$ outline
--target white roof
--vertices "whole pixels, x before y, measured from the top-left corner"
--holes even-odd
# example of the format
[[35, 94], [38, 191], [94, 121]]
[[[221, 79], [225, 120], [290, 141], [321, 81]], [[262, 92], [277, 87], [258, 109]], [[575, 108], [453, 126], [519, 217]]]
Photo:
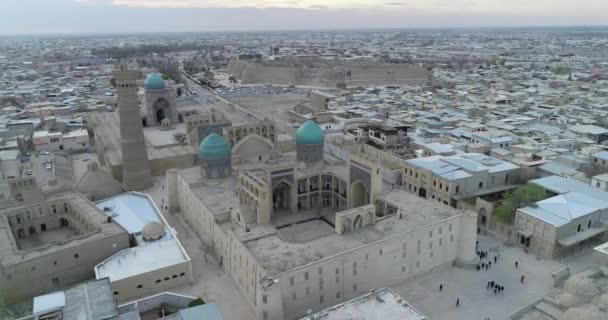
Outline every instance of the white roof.
[[108, 277], [112, 282], [150, 272], [185, 262], [189, 261], [190, 259], [176, 239], [172, 239], [155, 241], [144, 245], [122, 250], [96, 266], [95, 269], [97, 279]]
[[384, 289], [379, 291], [361, 296], [321, 311], [317, 313], [301, 319], [302, 320], [322, 319], [325, 320], [342, 320], [346, 319], [369, 320], [375, 320], [379, 319], [386, 320], [422, 320], [426, 319], [425, 317], [410, 306], [400, 297], [392, 291], [388, 289]]
[[159, 215], [155, 206], [152, 202], [146, 195], [137, 193], [128, 193], [97, 202], [96, 206], [105, 214], [112, 217], [113, 220], [126, 230], [130, 234], [134, 234], [139, 233], [143, 230], [144, 226], [150, 222], [157, 222], [166, 225]]
[[48, 294], [35, 297], [33, 301], [33, 313], [36, 314], [43, 313], [49, 311], [55, 310], [64, 307], [66, 304], [66, 297], [64, 291], [59, 291]]
[[542, 220], [555, 226], [561, 226], [566, 224], [573, 220], [604, 209], [608, 209], [608, 203], [579, 192], [571, 192], [560, 195], [537, 202], [533, 205], [520, 209], [522, 211], [530, 215]]

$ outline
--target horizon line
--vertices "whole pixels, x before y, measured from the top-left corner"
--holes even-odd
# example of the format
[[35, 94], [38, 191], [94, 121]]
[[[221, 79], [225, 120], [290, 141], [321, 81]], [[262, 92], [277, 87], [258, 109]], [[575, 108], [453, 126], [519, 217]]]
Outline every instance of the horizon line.
[[131, 35], [147, 35], [160, 34], [158, 35], [209, 33], [244, 33], [267, 32], [318, 32], [341, 31], [376, 31], [425, 30], [466, 30], [475, 29], [479, 30], [502, 29], [540, 29], [545, 28], [549, 29], [570, 28], [574, 29], [579, 28], [608, 28], [608, 24], [589, 24], [587, 25], [521, 25], [507, 26], [503, 25], [489, 26], [442, 26], [420, 27], [363, 27], [321, 28], [305, 28], [283, 29], [227, 29], [180, 31], [142, 31], [120, 32], [63, 32], [35, 33], [0, 33], [0, 37], [22, 37], [41, 36], [45, 37], [60, 36], [103, 36], [114, 35], [118, 36]]

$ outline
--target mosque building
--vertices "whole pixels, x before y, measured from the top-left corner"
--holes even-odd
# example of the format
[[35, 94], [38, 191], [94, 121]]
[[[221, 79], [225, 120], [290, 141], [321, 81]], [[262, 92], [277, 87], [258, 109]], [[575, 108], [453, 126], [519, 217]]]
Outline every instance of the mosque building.
[[211, 133], [200, 142], [198, 150], [198, 166], [181, 169], [172, 169], [167, 172], [167, 187], [168, 211], [183, 215], [207, 247], [211, 248], [222, 268], [234, 281], [260, 320], [299, 319], [311, 311], [317, 311], [358, 296], [372, 289], [387, 286], [449, 264], [470, 267], [476, 264], [475, 246], [477, 218], [475, 212], [459, 210], [417, 197], [384, 181], [391, 171], [382, 165], [379, 153], [366, 152], [367, 148], [342, 148], [325, 142], [324, 131], [311, 119], [304, 122], [296, 131], [292, 144], [274, 142], [268, 134], [262, 136], [262, 123], [225, 127], [218, 133]]

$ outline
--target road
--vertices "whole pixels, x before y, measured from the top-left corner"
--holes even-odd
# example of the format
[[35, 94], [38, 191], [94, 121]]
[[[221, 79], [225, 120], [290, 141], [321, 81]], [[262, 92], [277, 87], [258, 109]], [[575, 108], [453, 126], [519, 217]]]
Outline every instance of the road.
[[52, 154], [47, 155], [37, 154], [39, 155], [33, 154], [30, 158], [31, 167], [34, 178], [35, 177], [37, 184], [41, 187], [48, 185], [49, 180], [55, 179], [54, 170], [54, 163], [53, 166], [53, 170], [47, 170], [44, 166], [48, 163], [52, 163]]

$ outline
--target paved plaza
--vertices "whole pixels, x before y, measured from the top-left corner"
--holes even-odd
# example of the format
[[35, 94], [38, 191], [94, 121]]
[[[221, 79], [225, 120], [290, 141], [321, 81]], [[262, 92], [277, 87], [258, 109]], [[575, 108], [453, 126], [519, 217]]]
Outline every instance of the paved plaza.
[[[486, 271], [477, 271], [473, 269], [466, 269], [450, 266], [415, 279], [391, 287], [407, 301], [430, 319], [437, 320], [482, 320], [486, 318], [493, 320], [504, 320], [517, 311], [540, 299], [553, 284], [552, 274], [568, 266], [575, 272], [584, 268], [586, 263], [590, 263], [590, 257], [585, 256], [576, 258], [576, 265], [571, 265], [554, 261], [538, 260], [535, 255], [525, 253], [521, 248], [503, 246], [497, 240], [484, 236], [480, 236], [480, 250], [488, 251], [499, 246], [500, 256], [496, 265], [493, 260], [496, 252], [488, 252], [489, 256], [492, 260], [492, 266]], [[495, 295], [493, 290], [486, 290], [487, 281], [496, 281], [505, 287], [504, 292]], [[525, 275], [525, 283], [521, 285], [520, 280], [521, 275]], [[456, 309], [456, 301], [459, 297], [461, 306]], [[519, 261], [519, 266], [516, 270], [514, 262]], [[439, 291], [439, 285], [443, 283], [443, 291]]]

